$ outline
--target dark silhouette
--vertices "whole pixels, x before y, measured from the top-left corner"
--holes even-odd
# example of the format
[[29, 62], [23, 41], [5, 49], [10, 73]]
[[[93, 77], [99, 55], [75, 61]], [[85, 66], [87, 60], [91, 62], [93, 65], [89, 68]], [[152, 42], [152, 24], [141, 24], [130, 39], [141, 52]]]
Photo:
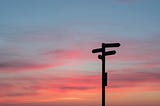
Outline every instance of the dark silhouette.
[[115, 47], [119, 47], [120, 45], [120, 43], [107, 43], [109, 44], [102, 43], [102, 48], [93, 49], [92, 52], [93, 53], [97, 53], [102, 52], [102, 55], [98, 55], [98, 58], [102, 60], [102, 106], [105, 106], [105, 86], [107, 86], [107, 72], [105, 72], [105, 56], [112, 55], [116, 54], [116, 51], [115, 50], [111, 51], [107, 51], [106, 53], [105, 48]]

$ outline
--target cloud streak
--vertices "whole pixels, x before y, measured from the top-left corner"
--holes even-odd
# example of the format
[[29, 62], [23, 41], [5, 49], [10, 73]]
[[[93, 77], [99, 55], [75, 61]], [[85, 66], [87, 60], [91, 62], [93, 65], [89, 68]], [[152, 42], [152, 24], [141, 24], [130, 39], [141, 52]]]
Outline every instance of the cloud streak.
[[153, 89], [157, 86], [159, 88], [160, 86], [158, 86], [160, 83], [160, 73], [159, 71], [151, 72], [139, 72], [132, 70], [125, 70], [127, 71], [122, 71], [122, 72], [118, 74], [119, 73], [111, 73], [110, 78], [109, 76], [110, 80], [110, 87], [112, 88], [116, 88], [131, 87], [143, 87], [145, 84], [146, 88], [147, 86], [151, 88], [152, 88], [152, 84], [154, 86]]
[[[34, 77], [8, 78], [0, 78], [0, 80], [4, 83], [0, 83], [0, 90], [5, 92], [0, 92], [2, 93], [7, 95], [18, 96], [31, 96], [33, 91], [33, 95], [36, 91], [38, 95], [42, 95], [41, 92], [37, 92], [40, 91], [44, 91], [48, 92], [53, 91], [51, 92], [61, 95], [65, 93], [61, 93], [64, 91], [66, 94], [72, 91], [73, 92], [85, 93], [87, 91], [88, 93], [92, 93], [92, 91], [95, 91], [95, 93], [98, 93], [101, 88], [101, 77], [96, 75], [92, 76], [80, 76], [77, 74], [78, 77], [66, 77], [62, 78], [49, 76]], [[131, 71], [133, 72], [118, 72], [120, 73], [109, 72], [109, 89], [118, 88], [131, 87], [143, 87], [144, 84], [148, 84], [144, 87], [154, 88], [153, 89], [157, 87], [159, 88], [160, 86], [156, 85], [160, 83], [160, 73], [158, 72], [137, 72]], [[6, 91], [7, 88], [10, 91]], [[11, 96], [8, 97], [12, 98]], [[14, 91], [16, 92], [11, 92]], [[151, 82], [151, 86], [150, 84]]]

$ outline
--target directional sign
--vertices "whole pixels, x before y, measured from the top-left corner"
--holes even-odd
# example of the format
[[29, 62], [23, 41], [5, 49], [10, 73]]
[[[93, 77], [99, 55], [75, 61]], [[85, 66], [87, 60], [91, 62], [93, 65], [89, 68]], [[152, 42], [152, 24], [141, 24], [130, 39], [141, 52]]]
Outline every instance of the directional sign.
[[95, 53], [102, 52], [102, 48], [96, 48], [98, 49], [94, 49], [93, 48], [92, 53]]
[[109, 51], [105, 52], [104, 56], [105, 54], [105, 56], [112, 55], [116, 54], [116, 51], [114, 50], [113, 51]]
[[105, 72], [105, 56], [113, 55], [117, 53], [116, 52], [115, 50], [109, 51], [104, 50], [107, 48], [115, 47], [119, 47], [120, 45], [120, 43], [102, 43], [102, 47], [100, 48], [94, 49], [93, 48], [92, 53], [97, 53], [101, 52], [100, 56], [99, 54], [98, 57], [98, 58], [102, 60], [102, 106], [105, 106], [105, 86], [107, 86], [107, 79], [108, 81], [107, 76], [107, 72]]
[[[114, 49], [113, 51], [109, 51], [105, 52], [104, 56], [112, 55], [116, 54], [116, 51]], [[98, 55], [98, 58], [101, 59], [103, 58], [102, 55]]]
[[[109, 43], [105, 44], [107, 43], [102, 43], [102, 47], [106, 48], [115, 47], [119, 47], [120, 45], [120, 43]], [[97, 53], [102, 52], [102, 48], [96, 48], [98, 49], [94, 49], [93, 48], [92, 53]]]
[[109, 48], [110, 47], [119, 47], [120, 45], [120, 43], [106, 43], [108, 44], [102, 43], [102, 46], [105, 47]]

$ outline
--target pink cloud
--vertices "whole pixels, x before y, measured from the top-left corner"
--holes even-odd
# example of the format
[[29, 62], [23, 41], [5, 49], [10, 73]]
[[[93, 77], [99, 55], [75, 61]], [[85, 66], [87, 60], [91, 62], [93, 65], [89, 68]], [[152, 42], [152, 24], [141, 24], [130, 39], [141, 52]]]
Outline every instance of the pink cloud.
[[[81, 100], [90, 100], [86, 98], [96, 98], [96, 95], [100, 95], [101, 89], [101, 76], [97, 75], [88, 76], [84, 75], [79, 75], [77, 72], [77, 75], [69, 77], [59, 77], [55, 75], [52, 76], [50, 75], [33, 76], [13, 77], [0, 78], [1, 82], [3, 82], [4, 83], [0, 83], [0, 91], [1, 89], [0, 96], [0, 103], [4, 103], [7, 101], [11, 101], [15, 103], [20, 103], [29, 102], [30, 99], [31, 98], [33, 98], [30, 102], [35, 103], [36, 102], [46, 102], [44, 101], [56, 103], [55, 102], [54, 100], [61, 101], [62, 98], [66, 97], [72, 97], [81, 98]], [[120, 93], [122, 92], [126, 92], [125, 90], [123, 91], [123, 89], [127, 88], [128, 90], [127, 92], [130, 92], [129, 89], [135, 88], [138, 89], [142, 89], [142, 91], [159, 91], [160, 86], [158, 85], [160, 82], [160, 74], [158, 71], [150, 72], [136, 72], [133, 70], [128, 70], [124, 71], [120, 71], [116, 72], [112, 71], [109, 71], [109, 83], [108, 90], [113, 90]], [[46, 99], [42, 99], [42, 97], [47, 97]], [[138, 92], [133, 90], [132, 90], [132, 92]]]
[[113, 88], [117, 88], [132, 87], [142, 87], [144, 86], [149, 88], [149, 89], [151, 88], [156, 89], [157, 86], [159, 88], [160, 86], [156, 84], [160, 84], [160, 72], [158, 71], [149, 72], [130, 70], [122, 70], [124, 71], [116, 72], [117, 73], [113, 72], [113, 73], [111, 72], [110, 71], [109, 78], [109, 87]]
[[0, 65], [0, 71], [3, 72], [13, 72], [26, 71], [41, 70], [55, 67], [61, 65], [60, 63], [55, 64], [51, 64], [39, 63], [35, 63], [29, 62], [31, 63], [26, 62], [22, 62], [16, 61], [13, 62], [13, 61], [9, 62], [1, 62]]
[[62, 50], [53, 50], [46, 53], [45, 54], [45, 55], [49, 55], [55, 57], [53, 58], [61, 59], [65, 59], [63, 60], [68, 59], [79, 59], [85, 56], [83, 55], [82, 51], [78, 50], [64, 50], [60, 49]]
[[61, 62], [65, 64], [65, 65], [72, 64], [81, 64], [81, 62], [92, 61], [96, 60], [96, 58], [92, 58], [93, 56], [91, 52], [91, 49], [86, 49], [85, 47], [82, 51], [79, 47], [79, 49], [77, 48], [73, 48], [71, 49], [63, 49], [49, 50], [46, 52], [41, 54], [42, 56], [46, 56], [48, 59], [52, 59], [55, 63], [55, 61], [57, 62]]
[[[1, 82], [0, 87], [1, 91], [4, 88], [14, 89], [16, 90], [18, 88], [25, 88], [32, 91], [36, 91], [46, 89], [51, 90], [54, 92], [60, 92], [64, 91], [68, 92], [72, 91], [73, 92], [79, 91], [80, 92], [99, 89], [101, 88], [101, 76], [96, 75], [88, 76], [84, 76], [80, 75], [80, 77], [77, 73], [77, 75], [70, 77], [64, 77], [62, 78], [54, 76], [48, 76], [30, 77], [12, 78], [1, 78], [1, 81], [3, 81], [3, 85]], [[113, 88], [132, 87], [142, 87], [139, 85], [146, 83], [150, 84], [148, 83], [156, 84], [160, 83], [160, 72], [156, 71], [157, 72], [137, 72], [129, 70], [131, 71], [127, 72], [126, 71], [112, 72], [108, 72], [109, 76], [109, 88]], [[151, 87], [150, 85], [145, 86], [148, 87], [146, 86]], [[153, 86], [153, 88], [155, 87], [157, 86]], [[18, 84], [20, 85], [15, 85]]]

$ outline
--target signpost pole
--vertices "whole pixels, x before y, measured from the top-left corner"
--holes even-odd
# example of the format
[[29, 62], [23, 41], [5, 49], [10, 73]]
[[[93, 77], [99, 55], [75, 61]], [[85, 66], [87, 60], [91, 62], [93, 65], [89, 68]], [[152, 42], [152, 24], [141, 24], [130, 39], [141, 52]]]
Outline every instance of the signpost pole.
[[105, 106], [105, 86], [107, 86], [107, 72], [105, 72], [105, 56], [112, 55], [116, 54], [116, 51], [115, 50], [109, 51], [107, 51], [106, 53], [105, 48], [118, 47], [120, 46], [120, 43], [106, 43], [108, 44], [102, 43], [102, 48], [93, 49], [92, 52], [93, 53], [97, 53], [102, 52], [102, 55], [98, 55], [98, 58], [102, 60], [102, 106]]
[[102, 106], [105, 106], [105, 79], [106, 81], [104, 74], [105, 76], [105, 48], [103, 42], [102, 45]]

